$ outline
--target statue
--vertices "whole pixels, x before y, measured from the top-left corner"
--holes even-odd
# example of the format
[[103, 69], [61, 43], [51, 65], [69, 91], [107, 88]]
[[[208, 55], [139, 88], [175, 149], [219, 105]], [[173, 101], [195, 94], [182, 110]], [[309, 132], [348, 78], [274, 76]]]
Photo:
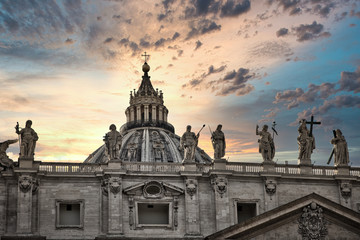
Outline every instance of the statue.
[[225, 156], [225, 150], [226, 146], [224, 133], [221, 130], [223, 125], [219, 124], [214, 132], [212, 132], [212, 136], [211, 136], [213, 148], [214, 148], [214, 159], [220, 159]]
[[104, 138], [106, 148], [106, 155], [108, 156], [109, 160], [114, 159], [119, 159], [120, 155], [120, 151], [122, 139], [121, 134], [116, 130], [116, 126], [115, 124], [111, 124], [109, 128], [110, 131], [107, 133], [106, 134]]
[[0, 171], [4, 169], [5, 170], [14, 166], [14, 162], [7, 156], [6, 151], [8, 149], [9, 145], [14, 143], [18, 142], [18, 139], [13, 139], [15, 140], [9, 140], [2, 142], [0, 142]]
[[21, 142], [20, 145], [20, 157], [22, 157], [33, 158], [36, 145], [36, 141], [39, 139], [37, 133], [31, 128], [32, 124], [32, 120], [27, 120], [26, 123], [25, 128], [20, 129], [19, 131], [19, 126], [18, 122], [15, 128], [16, 129], [16, 133], [20, 135]]
[[195, 151], [198, 144], [198, 140], [200, 131], [199, 132], [196, 136], [194, 132], [191, 132], [191, 127], [189, 124], [186, 129], [186, 131], [182, 136], [180, 140], [180, 149], [183, 150], [184, 150], [184, 157], [183, 162], [195, 162]]
[[304, 119], [300, 121], [300, 125], [298, 129], [299, 135], [297, 138], [297, 140], [299, 147], [299, 156], [298, 158], [301, 164], [304, 160], [308, 160], [308, 162], [311, 158], [311, 153], [312, 155], [314, 148], [315, 150], [315, 139], [312, 135], [307, 128], [305, 119]]
[[[338, 130], [334, 131], [334, 137], [331, 141], [331, 144], [333, 144], [333, 152], [331, 156], [334, 154], [335, 156], [334, 165], [336, 166], [340, 165], [347, 166], [349, 162], [349, 155], [347, 143], [344, 136], [343, 137], [342, 133], [340, 129], [336, 129]], [[331, 159], [332, 158], [328, 159], [331, 160]]]
[[258, 140], [259, 144], [259, 153], [261, 153], [263, 158], [264, 162], [268, 162], [273, 160], [275, 153], [275, 148], [273, 140], [270, 133], [266, 130], [268, 130], [268, 126], [266, 125], [264, 125], [262, 131], [258, 131], [259, 126], [257, 124], [256, 129], [256, 135], [260, 135], [262, 137]]

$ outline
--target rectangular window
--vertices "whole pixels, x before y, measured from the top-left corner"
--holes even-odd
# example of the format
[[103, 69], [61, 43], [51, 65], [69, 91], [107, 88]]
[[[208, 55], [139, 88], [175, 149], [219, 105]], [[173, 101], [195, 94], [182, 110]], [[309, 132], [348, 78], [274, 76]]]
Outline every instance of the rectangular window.
[[144, 225], [151, 226], [169, 226], [170, 224], [170, 204], [168, 203], [137, 203], [138, 220], [138, 224], [144, 226]]
[[66, 200], [56, 200], [56, 227], [59, 228], [82, 228], [83, 226], [83, 215], [84, 201], [82, 200], [76, 200], [72, 201]]
[[257, 208], [256, 203], [251, 203], [237, 202], [236, 207], [237, 205], [237, 222], [240, 223], [257, 215]]

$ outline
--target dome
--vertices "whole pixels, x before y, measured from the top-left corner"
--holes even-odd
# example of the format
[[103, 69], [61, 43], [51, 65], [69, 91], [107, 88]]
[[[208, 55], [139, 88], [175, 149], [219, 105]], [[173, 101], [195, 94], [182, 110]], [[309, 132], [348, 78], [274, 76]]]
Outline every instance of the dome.
[[[144, 75], [142, 77], [142, 81], [137, 91], [130, 92], [130, 104], [125, 111], [126, 119], [126, 123], [119, 129], [122, 136], [122, 142], [119, 155], [120, 161], [141, 162], [171, 162], [178, 163], [183, 161], [183, 150], [179, 150], [180, 142], [180, 137], [175, 134], [175, 129], [167, 120], [169, 111], [164, 104], [163, 92], [154, 89], [150, 80], [150, 76], [146, 73], [150, 70], [150, 66], [145, 62], [143, 66]], [[108, 158], [105, 154], [105, 145], [102, 145], [85, 160], [85, 163], [104, 163], [108, 162]], [[197, 147], [195, 154], [195, 162], [200, 163], [211, 163], [211, 158], [201, 149]]]
[[[137, 128], [133, 128], [125, 132], [122, 139], [122, 143], [120, 151], [120, 158], [122, 161], [139, 162], [156, 162], [181, 163], [183, 159], [183, 151], [179, 150], [180, 142], [180, 137], [168, 130], [158, 127], [141, 127]], [[85, 160], [85, 163], [104, 163], [108, 162], [108, 158], [105, 155], [105, 145], [102, 145]], [[195, 162], [200, 163], [211, 163], [211, 158], [201, 149], [198, 146], [195, 153]]]

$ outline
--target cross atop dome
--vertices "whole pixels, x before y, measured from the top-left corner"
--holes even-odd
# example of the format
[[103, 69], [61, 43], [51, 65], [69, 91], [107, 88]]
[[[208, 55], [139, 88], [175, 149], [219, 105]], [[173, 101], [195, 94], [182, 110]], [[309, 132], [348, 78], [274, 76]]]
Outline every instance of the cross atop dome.
[[143, 56], [145, 59], [145, 63], [147, 63], [148, 56], [149, 58], [150, 56], [151, 55], [147, 55], [146, 52], [146, 50], [143, 55], [140, 56]]

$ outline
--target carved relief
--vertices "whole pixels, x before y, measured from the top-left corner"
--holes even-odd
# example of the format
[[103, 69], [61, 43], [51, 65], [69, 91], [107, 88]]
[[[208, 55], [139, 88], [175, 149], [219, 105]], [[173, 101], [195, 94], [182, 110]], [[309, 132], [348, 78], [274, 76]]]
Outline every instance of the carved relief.
[[352, 191], [352, 187], [350, 183], [348, 182], [342, 182], [340, 186], [340, 189], [342, 197], [346, 200], [346, 203], [348, 203], [348, 200], [351, 196]]
[[272, 200], [272, 194], [273, 196], [276, 192], [276, 189], [277, 187], [275, 182], [271, 180], [266, 180], [265, 184], [265, 188], [266, 192], [270, 195], [270, 199]]
[[114, 194], [114, 197], [116, 197], [116, 194], [120, 192], [121, 188], [121, 178], [117, 177], [111, 177], [109, 180], [109, 187], [110, 191]]
[[134, 225], [134, 215], [133, 211], [134, 207], [134, 198], [133, 196], [129, 196], [129, 221], [130, 229], [133, 229]]
[[215, 191], [217, 191], [220, 195], [221, 197], [221, 199], [226, 192], [227, 190], [227, 185], [228, 183], [226, 178], [224, 177], [217, 177], [212, 179], [212, 183]]
[[194, 198], [192, 197], [196, 194], [197, 188], [197, 182], [195, 180], [191, 179], [187, 179], [186, 182], [186, 191], [190, 196], [192, 200]]
[[324, 239], [328, 232], [326, 225], [326, 222], [322, 213], [323, 211], [321, 207], [319, 206], [314, 202], [303, 208], [303, 212], [301, 216], [298, 220], [299, 224], [298, 229], [298, 233], [302, 235], [302, 239], [305, 240], [317, 240]]
[[34, 195], [37, 192], [39, 184], [37, 179], [29, 175], [23, 175], [19, 177], [18, 182], [20, 190], [24, 193], [26, 193], [31, 190]]
[[178, 197], [174, 197], [174, 227], [176, 228], [178, 225]]
[[102, 193], [106, 196], [108, 196], [109, 190], [113, 193], [115, 198], [116, 198], [116, 195], [120, 192], [121, 188], [121, 178], [117, 177], [111, 177], [107, 179], [105, 179], [103, 180], [101, 185]]

